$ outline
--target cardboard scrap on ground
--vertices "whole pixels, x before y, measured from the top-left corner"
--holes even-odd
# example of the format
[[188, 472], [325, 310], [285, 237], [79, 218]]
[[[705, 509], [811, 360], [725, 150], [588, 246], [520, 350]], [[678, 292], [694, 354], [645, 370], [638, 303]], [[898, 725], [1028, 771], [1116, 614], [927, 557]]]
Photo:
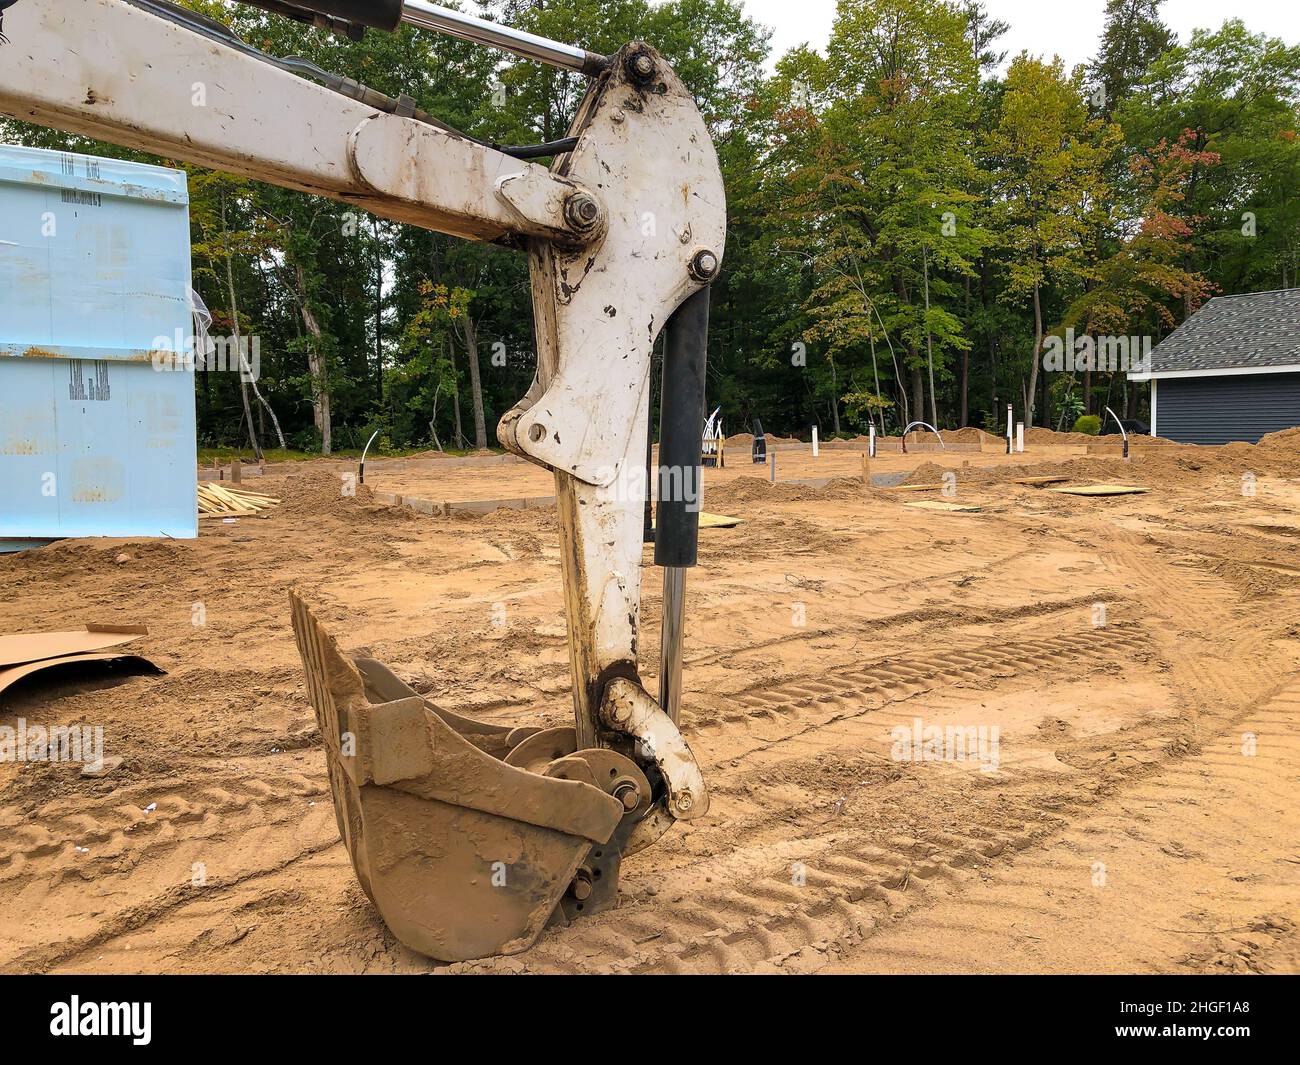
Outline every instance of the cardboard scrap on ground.
[[944, 485], [937, 483], [932, 484], [900, 484], [892, 487], [892, 491], [909, 492], [942, 490]]
[[982, 509], [979, 505], [963, 504], [932, 500], [922, 500], [905, 503], [904, 506], [914, 508], [950, 512], [978, 512]]
[[129, 667], [136, 671], [161, 675], [165, 672], [149, 660], [139, 655], [105, 652], [92, 654], [71, 655], [37, 661], [0, 669], [0, 694], [23, 678], [40, 671], [90, 663], [107, 663], [109, 668]]
[[0, 635], [0, 668], [52, 658], [93, 652], [131, 642], [141, 635], [147, 635], [147, 625], [116, 625], [88, 624], [82, 630], [72, 631], [27, 633]]
[[1079, 496], [1110, 496], [1147, 493], [1149, 489], [1142, 487], [1118, 484], [1093, 484], [1080, 486], [1049, 488], [1048, 491]]
[[1046, 475], [1044, 476], [1032, 476], [1013, 479], [1013, 483], [1032, 486], [1042, 486], [1067, 482], [1070, 478], [1066, 476], [1056, 475]]
[[146, 658], [135, 654], [114, 652], [106, 650], [130, 642], [149, 632], [145, 625], [89, 624], [83, 630], [54, 632], [0, 635], [0, 693], [26, 676], [52, 668], [91, 663], [105, 663], [109, 668], [127, 664], [139, 670], [160, 674], [164, 672]]

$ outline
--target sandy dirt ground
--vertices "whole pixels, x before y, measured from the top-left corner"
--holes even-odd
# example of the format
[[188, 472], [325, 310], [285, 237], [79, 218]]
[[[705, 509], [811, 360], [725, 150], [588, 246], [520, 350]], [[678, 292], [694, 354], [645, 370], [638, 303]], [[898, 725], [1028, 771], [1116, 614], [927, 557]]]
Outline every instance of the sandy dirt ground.
[[[710, 812], [625, 863], [618, 907], [545, 935], [526, 955], [442, 967], [398, 945], [365, 899], [338, 838], [323, 757], [289, 626], [287, 590], [299, 587], [348, 651], [376, 656], [441, 706], [497, 721], [565, 723], [571, 716], [555, 515], [544, 509], [445, 519], [342, 494], [335, 462], [272, 470], [259, 484], [286, 501], [263, 518], [204, 522], [197, 542], [77, 540], [0, 558], [0, 632], [72, 628], [89, 621], [147, 622], [152, 632], [130, 648], [152, 656], [167, 676], [69, 676], [15, 688], [0, 704], [0, 725], [100, 724], [121, 767], [97, 780], [64, 763], [0, 764], [0, 972], [1300, 972], [1300, 558], [1300, 448], [1294, 436], [1267, 448], [1151, 449], [1132, 464], [1062, 452], [1052, 463], [977, 454], [879, 459], [923, 484], [954, 471], [957, 501], [981, 510], [946, 514], [904, 505], [941, 494], [864, 488], [859, 456], [830, 456], [841, 478], [820, 489], [731, 474], [710, 479], [705, 504], [747, 523], [703, 533], [700, 568], [689, 576], [684, 726], [714, 794]], [[1083, 499], [1010, 483], [1013, 476], [1056, 472], [1077, 482], [1118, 481], [1150, 488], [1144, 495]], [[657, 571], [646, 572], [641, 672], [654, 691], [660, 608]], [[487, 463], [448, 472], [503, 494], [527, 468]], [[439, 485], [418, 462], [367, 471], [376, 491], [408, 477]]]
[[[425, 456], [416, 458], [366, 463], [366, 483], [383, 492], [444, 503], [471, 502], [490, 499], [544, 499], [555, 495], [551, 473], [514, 456], [502, 456], [484, 462]], [[1084, 446], [1034, 446], [1029, 453], [1008, 456], [996, 446], [986, 453], [952, 450], [903, 454], [897, 451], [880, 452], [870, 467], [873, 477], [911, 471], [922, 459], [944, 468], [996, 466], [1060, 461], [1086, 454]], [[815, 459], [809, 444], [783, 443], [777, 454], [776, 482], [824, 481], [830, 477], [861, 477], [863, 452], [843, 446], [826, 446]], [[705, 491], [744, 478], [772, 479], [770, 466], [753, 464], [748, 445], [729, 453], [725, 467], [703, 470]]]

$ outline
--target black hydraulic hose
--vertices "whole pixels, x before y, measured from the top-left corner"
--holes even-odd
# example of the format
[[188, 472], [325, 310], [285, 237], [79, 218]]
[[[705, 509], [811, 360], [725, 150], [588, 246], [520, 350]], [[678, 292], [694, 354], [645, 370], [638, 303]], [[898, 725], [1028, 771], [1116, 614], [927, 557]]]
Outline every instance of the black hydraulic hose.
[[653, 357], [651, 376], [647, 389], [647, 424], [645, 464], [646, 488], [643, 512], [643, 543], [654, 543], [655, 539], [652, 493], [651, 488], [653, 484], [653, 434], [649, 429], [654, 405], [653, 400], [654, 388]]
[[493, 143], [488, 146], [502, 153], [518, 159], [524, 160], [547, 157], [572, 152], [578, 144], [578, 138], [574, 137], [524, 146], [506, 146]]
[[336, 25], [375, 28], [390, 32], [396, 30], [402, 19], [402, 0], [240, 0], [245, 3], [303, 22], [318, 23], [331, 27]]
[[705, 386], [710, 289], [706, 286], [688, 298], [666, 322], [662, 376], [658, 498], [656, 513], [655, 564], [661, 567], [689, 568], [697, 564], [700, 494], [701, 445], [705, 413]]

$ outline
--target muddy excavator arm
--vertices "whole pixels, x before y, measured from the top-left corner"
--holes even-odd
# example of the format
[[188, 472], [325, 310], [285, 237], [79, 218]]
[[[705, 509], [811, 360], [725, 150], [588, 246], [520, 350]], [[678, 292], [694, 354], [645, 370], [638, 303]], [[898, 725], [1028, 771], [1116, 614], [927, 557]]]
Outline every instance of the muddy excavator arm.
[[[299, 597], [292, 602], [294, 627], [325, 746], [339, 826], [362, 884], [394, 933], [410, 947], [444, 961], [525, 950], [549, 921], [569, 919], [613, 904], [621, 858], [653, 842], [677, 820], [699, 817], [708, 809], [708, 789], [678, 725], [682, 572], [694, 564], [708, 287], [720, 268], [725, 236], [724, 190], [713, 144], [691, 95], [660, 54], [638, 42], [607, 58], [428, 4], [380, 0], [265, 1], [256, 5], [349, 36], [411, 23], [582, 73], [593, 80], [567, 139], [532, 151], [487, 146], [396, 100], [303, 63], [263, 56], [208, 19], [160, 0], [17, 0], [3, 10], [5, 43], [0, 43], [0, 114], [348, 202], [384, 218], [521, 249], [530, 263], [538, 365], [534, 385], [497, 427], [502, 446], [555, 472], [575, 716], [573, 728], [508, 728], [459, 717], [418, 696], [379, 663], [345, 657]], [[637, 667], [651, 352], [666, 327], [657, 563], [666, 569], [660, 701], [645, 691]], [[520, 157], [553, 154], [549, 168]]]

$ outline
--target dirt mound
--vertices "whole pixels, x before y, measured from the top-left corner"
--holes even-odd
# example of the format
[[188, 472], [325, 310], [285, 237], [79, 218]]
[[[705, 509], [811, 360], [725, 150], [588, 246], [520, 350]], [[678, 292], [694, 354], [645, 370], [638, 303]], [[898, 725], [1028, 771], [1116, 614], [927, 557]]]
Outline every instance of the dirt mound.
[[994, 440], [991, 436], [978, 427], [968, 426], [957, 429], [940, 431], [945, 442], [970, 443], [989, 443]]
[[1294, 453], [1300, 453], [1300, 426], [1267, 434], [1260, 439], [1257, 446], [1264, 449], [1281, 449], [1288, 450]]
[[[750, 433], [740, 433], [724, 438], [726, 449], [741, 448], [747, 451], [752, 450], [754, 436]], [[770, 433], [764, 433], [765, 443], [770, 446], [775, 443], [784, 444], [797, 444], [801, 442], [796, 437], [788, 436], [783, 437]]]
[[708, 488], [704, 500], [706, 509], [714, 511], [724, 506], [758, 501], [773, 502], [806, 501], [818, 498], [819, 490], [810, 486], [785, 483], [774, 483], [760, 478], [743, 476], [718, 486]]
[[286, 474], [283, 478], [268, 479], [257, 488], [282, 500], [281, 505], [263, 513], [266, 520], [284, 519], [298, 521], [326, 516], [336, 516], [357, 524], [392, 523], [407, 523], [417, 518], [411, 511], [376, 502], [370, 485], [358, 485], [351, 477], [346, 480], [333, 471], [316, 468]]
[[1043, 427], [1030, 427], [1025, 430], [1025, 437], [1026, 445], [1051, 446], [1085, 446], [1096, 443], [1100, 438], [1089, 434], [1073, 432], [1059, 432]]
[[900, 483], [906, 485], [935, 484], [942, 483], [943, 474], [954, 472], [948, 467], [927, 461], [922, 463], [912, 470]]

